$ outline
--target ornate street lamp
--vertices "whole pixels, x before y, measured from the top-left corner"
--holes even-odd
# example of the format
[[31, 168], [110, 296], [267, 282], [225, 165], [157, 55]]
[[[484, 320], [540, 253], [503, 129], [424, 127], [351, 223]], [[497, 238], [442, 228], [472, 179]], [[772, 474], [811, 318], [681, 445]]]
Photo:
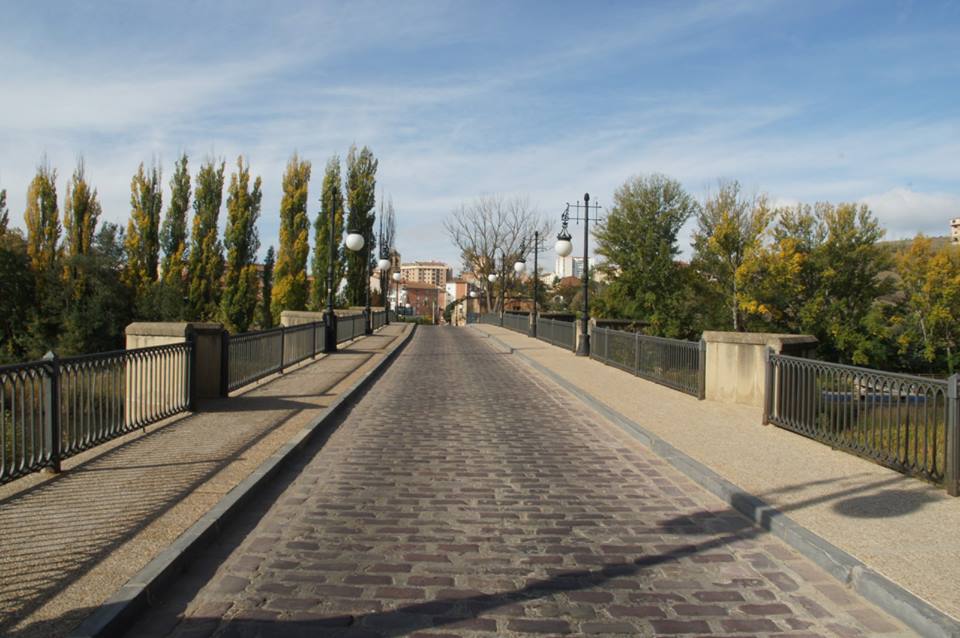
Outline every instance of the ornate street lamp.
[[[324, 353], [331, 353], [337, 351], [337, 320], [334, 307], [335, 285], [334, 279], [335, 275], [335, 261], [336, 249], [335, 226], [336, 212], [338, 204], [336, 192], [333, 193], [332, 200], [332, 209], [329, 213], [330, 217], [327, 284], [327, 308], [324, 318]], [[321, 207], [323, 202], [321, 197]]]
[[[575, 205], [578, 214], [574, 221], [584, 221], [584, 245], [582, 283], [583, 295], [583, 304], [581, 320], [581, 333], [576, 352], [576, 356], [589, 356], [590, 352], [589, 327], [589, 262], [588, 254], [589, 246], [589, 233], [590, 209], [599, 210], [599, 205], [590, 206], [590, 194], [585, 192], [582, 205], [577, 201]], [[562, 229], [558, 235], [555, 250], [559, 256], [566, 257], [572, 253], [573, 247], [567, 227], [570, 218], [569, 213], [570, 204], [567, 204], [566, 208], [561, 217], [562, 223]], [[583, 218], [579, 218], [579, 211], [582, 206], [584, 213]]]
[[396, 285], [396, 305], [395, 303], [396, 310], [399, 314], [400, 306], [400, 282], [402, 277], [400, 272], [395, 272], [392, 274], [392, 278]]
[[381, 201], [381, 214], [379, 218], [378, 243], [380, 258], [377, 263], [379, 274], [380, 291], [382, 298], [385, 315], [384, 324], [389, 326], [389, 280], [385, 280], [385, 275], [391, 265], [387, 248], [384, 244], [383, 237], [383, 207]]
[[[533, 302], [532, 319], [530, 332], [530, 336], [537, 338], [539, 273], [538, 264], [538, 253], [542, 248], [542, 244], [539, 235], [539, 231], [535, 231], [532, 243], [532, 249], [534, 260], [533, 273], [534, 271]], [[527, 242], [525, 241], [521, 244], [520, 257], [514, 265], [515, 271], [519, 274], [526, 270], [525, 256], [527, 251]], [[572, 251], [572, 244], [566, 240], [569, 245]], [[560, 232], [565, 233], [565, 228]], [[556, 242], [559, 246], [560, 241]]]
[[[366, 242], [362, 234], [355, 232], [350, 232], [347, 236], [345, 243], [347, 248], [354, 252], [358, 252], [363, 249]], [[366, 289], [366, 307], [364, 311], [364, 331], [366, 335], [371, 333], [370, 327], [369, 306], [369, 275], [367, 271], [369, 267], [369, 253], [367, 256], [364, 272], [367, 276]]]

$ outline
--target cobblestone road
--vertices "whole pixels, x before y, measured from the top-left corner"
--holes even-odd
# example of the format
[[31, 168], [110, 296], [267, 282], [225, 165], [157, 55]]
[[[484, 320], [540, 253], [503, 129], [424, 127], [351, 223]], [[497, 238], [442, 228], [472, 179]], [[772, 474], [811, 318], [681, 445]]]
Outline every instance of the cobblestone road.
[[143, 617], [130, 636], [333, 636], [702, 635], [827, 636], [912, 635], [899, 624], [846, 589], [780, 541], [759, 530], [645, 449], [628, 440], [592, 411], [508, 354], [498, 353], [474, 331], [446, 327], [422, 329], [321, 450], [290, 470], [176, 586], [174, 597]]

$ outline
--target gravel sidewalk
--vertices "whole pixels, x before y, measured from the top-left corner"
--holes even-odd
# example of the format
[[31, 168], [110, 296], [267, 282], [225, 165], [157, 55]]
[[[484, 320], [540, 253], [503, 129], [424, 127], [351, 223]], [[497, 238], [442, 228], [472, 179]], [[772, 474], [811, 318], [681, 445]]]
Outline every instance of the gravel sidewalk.
[[697, 399], [535, 339], [496, 326], [476, 325], [471, 328], [494, 336], [538, 364], [554, 372], [739, 487], [787, 514], [790, 518], [947, 614], [960, 619], [960, 499], [947, 496], [941, 489], [773, 426], [762, 426], [760, 409]]

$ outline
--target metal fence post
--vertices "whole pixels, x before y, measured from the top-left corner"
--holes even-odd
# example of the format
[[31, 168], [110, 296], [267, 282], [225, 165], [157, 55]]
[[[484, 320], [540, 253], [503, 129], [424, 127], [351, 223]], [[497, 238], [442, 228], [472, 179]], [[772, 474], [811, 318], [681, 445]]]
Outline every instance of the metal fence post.
[[774, 392], [774, 380], [773, 365], [771, 359], [772, 349], [768, 346], [764, 351], [764, 362], [765, 374], [762, 425], [768, 425], [772, 410], [772, 404]]
[[[230, 333], [225, 328], [221, 333], [220, 356], [220, 372], [219, 395], [222, 397], [229, 397], [230, 343]], [[192, 383], [191, 396], [196, 397], [196, 377], [198, 349], [196, 336], [193, 332], [192, 374]]]
[[698, 376], [698, 400], [705, 400], [706, 380], [706, 342], [702, 337], [699, 343]]
[[945, 454], [944, 480], [947, 493], [952, 496], [960, 496], [960, 398], [958, 398], [958, 383], [960, 383], [960, 375], [954, 374], [948, 377], [948, 400], [945, 438], [946, 449]]
[[42, 358], [49, 363], [47, 371], [48, 375], [44, 377], [44, 435], [46, 440], [49, 465], [44, 468], [51, 473], [59, 473], [61, 469], [61, 446], [60, 401], [60, 375], [58, 358], [51, 350]]
[[282, 374], [284, 369], [285, 353], [285, 327], [281, 325], [280, 330], [281, 342], [280, 347], [279, 366], [278, 371]]

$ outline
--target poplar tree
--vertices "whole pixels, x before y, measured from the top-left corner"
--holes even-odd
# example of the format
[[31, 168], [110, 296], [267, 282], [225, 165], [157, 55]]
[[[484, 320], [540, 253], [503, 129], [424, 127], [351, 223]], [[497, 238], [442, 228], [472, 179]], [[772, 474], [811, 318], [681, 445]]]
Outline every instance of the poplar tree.
[[39, 277], [54, 267], [58, 261], [61, 230], [56, 188], [56, 170], [50, 168], [45, 158], [30, 184], [27, 195], [27, 206], [24, 214], [27, 231], [27, 250], [34, 273]]
[[5, 189], [0, 190], [0, 235], [3, 235], [7, 230], [9, 222], [9, 215], [6, 201], [7, 197], [7, 193]]
[[259, 246], [259, 241], [256, 223], [259, 216], [261, 204], [261, 179], [257, 176], [251, 190], [249, 164], [245, 165], [242, 156], [237, 159], [237, 172], [232, 174], [228, 190], [227, 207], [228, 215], [224, 244], [227, 251], [226, 267], [221, 305], [221, 314], [229, 330], [236, 333], [246, 331], [254, 320], [259, 286], [258, 275], [253, 261]]
[[306, 310], [308, 298], [307, 260], [309, 253], [309, 220], [307, 212], [308, 188], [311, 172], [311, 162], [300, 159], [295, 153], [289, 161], [283, 179], [283, 193], [280, 208], [280, 241], [276, 264], [275, 277], [276, 281], [272, 291], [272, 302], [273, 322], [278, 321], [281, 312], [286, 309], [295, 310]]
[[171, 196], [169, 204], [160, 234], [160, 244], [164, 254], [162, 264], [162, 283], [171, 305], [164, 318], [169, 320], [185, 318], [183, 310], [183, 300], [187, 294], [187, 281], [184, 276], [188, 264], [187, 257], [187, 217], [190, 204], [191, 190], [187, 156], [184, 152], [175, 164], [175, 170], [170, 182]]
[[347, 155], [347, 176], [346, 187], [349, 212], [347, 223], [347, 231], [361, 234], [365, 238], [364, 246], [359, 252], [347, 251], [347, 297], [350, 303], [355, 306], [364, 305], [368, 280], [368, 261], [375, 255], [376, 239], [372, 232], [375, 216], [374, 210], [375, 200], [376, 174], [378, 163], [370, 149], [365, 146], [359, 152], [354, 145]]
[[218, 316], [223, 270], [223, 247], [218, 237], [218, 219], [222, 201], [225, 163], [221, 162], [218, 168], [211, 158], [203, 164], [195, 179], [194, 198], [194, 215], [188, 271], [189, 286], [188, 290], [189, 318], [196, 320], [213, 320]]
[[97, 222], [101, 212], [96, 189], [91, 189], [86, 180], [84, 163], [82, 157], [67, 186], [64, 211], [65, 241], [65, 273], [72, 298], [79, 299], [86, 293], [86, 278], [84, 258], [90, 255]]
[[[321, 208], [314, 225], [314, 245], [312, 263], [313, 282], [311, 287], [310, 304], [312, 310], [321, 310], [325, 307], [327, 300], [328, 265], [332, 257], [334, 262], [333, 296], [335, 296], [344, 271], [343, 225], [343, 211], [344, 201], [341, 185], [340, 158], [335, 155], [327, 163], [322, 187]], [[332, 214], [334, 222], [334, 253], [330, 256], [330, 218]]]
[[273, 246], [270, 246], [267, 252], [262, 274], [261, 285], [261, 294], [259, 314], [258, 320], [261, 328], [266, 329], [272, 328], [275, 324], [274, 318], [272, 312], [272, 295], [274, 274], [275, 252]]
[[26, 209], [24, 215], [27, 232], [26, 250], [34, 281], [35, 302], [32, 309], [22, 349], [32, 358], [39, 357], [55, 346], [60, 330], [60, 323], [63, 305], [61, 270], [61, 248], [59, 244], [61, 229], [56, 187], [56, 169], [51, 169], [44, 157], [28, 188]]
[[157, 280], [159, 252], [159, 229], [162, 204], [161, 170], [155, 165], [146, 172], [142, 162], [131, 181], [131, 214], [124, 243], [127, 260], [127, 267], [125, 271], [125, 281], [132, 287], [137, 298], [141, 299], [147, 295], [148, 290]]

